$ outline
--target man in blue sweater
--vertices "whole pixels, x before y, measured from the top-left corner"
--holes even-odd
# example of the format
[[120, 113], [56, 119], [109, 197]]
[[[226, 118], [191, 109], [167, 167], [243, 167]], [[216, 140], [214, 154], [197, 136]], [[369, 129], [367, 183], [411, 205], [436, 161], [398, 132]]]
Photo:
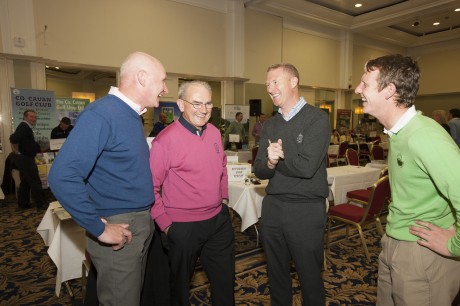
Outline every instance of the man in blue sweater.
[[149, 149], [144, 137], [140, 115], [146, 111], [146, 107], [157, 107], [161, 96], [168, 92], [165, 82], [166, 74], [164, 67], [157, 59], [145, 53], [135, 52], [128, 56], [120, 67], [120, 86], [111, 88], [109, 94], [89, 105], [79, 116], [72, 132], [61, 149], [53, 164], [49, 177], [49, 181], [52, 192], [77, 223], [88, 231], [87, 248], [98, 274], [97, 281], [98, 298], [101, 305], [139, 305], [147, 249], [151, 240], [153, 229], [149, 210], [154, 200], [152, 178], [149, 166]]

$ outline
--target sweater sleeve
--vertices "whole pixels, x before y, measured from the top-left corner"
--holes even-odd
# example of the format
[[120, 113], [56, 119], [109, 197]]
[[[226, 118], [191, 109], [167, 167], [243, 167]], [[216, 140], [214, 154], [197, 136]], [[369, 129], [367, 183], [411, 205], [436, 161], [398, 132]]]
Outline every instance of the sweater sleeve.
[[[416, 138], [410, 139], [409, 143], [411, 148], [411, 152], [415, 152], [415, 158], [421, 169], [425, 168], [437, 190], [444, 198], [449, 200], [456, 216], [456, 234], [448, 241], [448, 249], [453, 256], [460, 256], [460, 217], [460, 189], [458, 186], [460, 179], [460, 150], [450, 137], [440, 137], [439, 133], [432, 133], [432, 130], [428, 129], [419, 132]], [[449, 227], [453, 224], [446, 224], [445, 227]], [[448, 214], [452, 213], [449, 208], [447, 212]], [[424, 221], [435, 222], [435, 220], [426, 220]], [[435, 209], [443, 210], [443, 207]], [[418, 145], [420, 147], [413, 147]]]
[[102, 118], [98, 116], [93, 112], [89, 111], [79, 114], [78, 123], [73, 130], [71, 136], [67, 139], [53, 163], [48, 179], [53, 193], [59, 201], [62, 206], [70, 213], [75, 221], [95, 237], [99, 236], [103, 233], [105, 226], [98, 214], [85, 186], [85, 182], [91, 171], [103, 147], [109, 136], [108, 128], [109, 124]]
[[151, 216], [155, 221], [158, 225], [162, 231], [166, 228], [172, 224], [172, 220], [167, 214], [165, 210], [164, 203], [161, 194], [161, 189], [164, 181], [168, 173], [169, 167], [169, 156], [164, 148], [160, 142], [159, 142], [157, 137], [152, 143], [152, 147], [150, 153], [150, 168], [152, 173], [152, 177], [154, 186], [155, 202], [151, 210]]

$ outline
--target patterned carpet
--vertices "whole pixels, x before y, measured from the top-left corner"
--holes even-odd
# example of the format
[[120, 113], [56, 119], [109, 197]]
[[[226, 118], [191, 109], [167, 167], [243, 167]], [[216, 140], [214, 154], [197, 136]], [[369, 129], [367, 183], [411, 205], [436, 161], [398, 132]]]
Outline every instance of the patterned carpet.
[[[70, 297], [64, 286], [59, 298], [54, 293], [56, 268], [47, 254], [47, 250], [36, 230], [45, 211], [37, 212], [34, 208], [23, 211], [17, 210], [14, 197], [7, 196], [1, 207], [0, 226], [2, 237], [0, 244], [0, 293], [0, 305], [81, 305], [81, 279], [69, 281], [75, 297]], [[344, 237], [344, 227], [335, 227], [332, 234], [332, 243], [327, 259], [327, 270], [323, 273], [327, 295], [327, 305], [375, 305], [377, 268], [377, 257], [380, 249], [378, 233], [373, 226], [364, 230], [372, 260], [367, 264], [359, 238], [354, 230], [349, 240]], [[269, 305], [269, 288], [267, 284], [266, 264], [262, 248], [256, 246], [256, 233], [252, 227], [242, 234], [239, 230], [240, 218], [235, 213], [234, 222], [237, 254], [236, 263], [236, 285], [235, 289], [236, 305]], [[200, 266], [198, 266], [193, 281], [190, 298], [191, 305], [211, 305], [209, 289], [206, 277]], [[293, 283], [294, 305], [301, 305], [298, 279], [293, 267], [292, 273]]]

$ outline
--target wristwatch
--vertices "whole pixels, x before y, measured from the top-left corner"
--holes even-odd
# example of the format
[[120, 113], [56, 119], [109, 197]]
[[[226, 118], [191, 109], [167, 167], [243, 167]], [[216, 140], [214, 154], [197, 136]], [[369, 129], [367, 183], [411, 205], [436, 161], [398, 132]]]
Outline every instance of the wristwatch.
[[222, 199], [221, 203], [227, 205], [228, 205], [228, 199]]

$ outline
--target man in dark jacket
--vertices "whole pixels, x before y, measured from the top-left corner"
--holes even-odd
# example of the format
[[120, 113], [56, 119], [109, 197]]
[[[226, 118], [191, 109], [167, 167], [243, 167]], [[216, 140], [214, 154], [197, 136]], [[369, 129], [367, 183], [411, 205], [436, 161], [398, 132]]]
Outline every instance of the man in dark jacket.
[[36, 125], [37, 116], [36, 112], [32, 110], [26, 110], [23, 116], [23, 120], [18, 126], [15, 131], [10, 137], [10, 141], [12, 145], [13, 152], [15, 156], [13, 160], [13, 166], [19, 170], [21, 183], [20, 184], [18, 192], [18, 205], [20, 209], [25, 209], [30, 207], [30, 196], [31, 194], [36, 204], [37, 209], [46, 209], [44, 193], [39, 175], [38, 168], [35, 162], [35, 155], [40, 152], [39, 144], [35, 141], [32, 127]]
[[67, 117], [63, 117], [60, 122], [58, 126], [57, 126], [51, 131], [51, 135], [50, 138], [53, 139], [58, 139], [67, 138], [69, 134], [73, 128], [73, 125], [71, 125], [71, 120]]

